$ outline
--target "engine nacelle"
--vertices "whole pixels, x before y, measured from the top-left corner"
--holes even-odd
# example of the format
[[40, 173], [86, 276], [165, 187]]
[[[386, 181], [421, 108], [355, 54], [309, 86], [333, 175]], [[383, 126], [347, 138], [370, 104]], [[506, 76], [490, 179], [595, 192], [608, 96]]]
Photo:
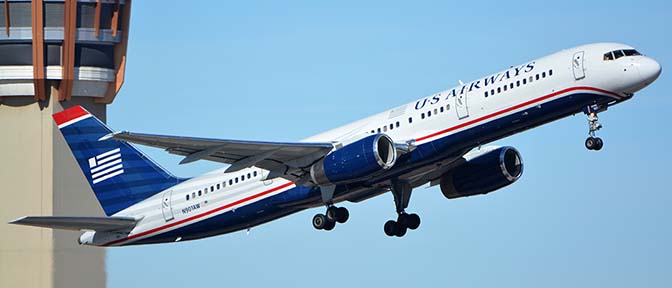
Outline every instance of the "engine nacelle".
[[369, 136], [345, 146], [338, 150], [334, 151], [312, 166], [310, 171], [313, 182], [318, 185], [331, 183], [333, 184], [351, 182], [365, 179], [374, 176], [378, 173], [390, 168], [395, 164], [397, 157], [395, 146], [390, 137], [384, 134], [378, 134]]
[[523, 163], [520, 155], [517, 150], [512, 147], [501, 147], [470, 159], [447, 174], [443, 176], [440, 182], [441, 190], [445, 197], [449, 199], [464, 197], [488, 193], [509, 185], [513, 183], [522, 176], [523, 168]]

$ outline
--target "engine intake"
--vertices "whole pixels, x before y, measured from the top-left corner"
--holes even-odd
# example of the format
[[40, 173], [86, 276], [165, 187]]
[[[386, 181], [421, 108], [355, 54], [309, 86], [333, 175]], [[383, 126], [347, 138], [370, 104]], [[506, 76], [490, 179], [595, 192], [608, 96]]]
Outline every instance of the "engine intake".
[[445, 197], [449, 199], [464, 197], [488, 193], [509, 185], [515, 182], [522, 176], [523, 170], [523, 164], [521, 156], [515, 148], [511, 147], [501, 147], [478, 156], [469, 160], [456, 168], [451, 172], [443, 176], [440, 183], [441, 190]]
[[358, 181], [375, 176], [378, 173], [386, 170], [390, 168], [395, 164], [397, 157], [395, 146], [390, 137], [384, 134], [378, 134], [369, 136], [347, 145], [338, 150], [332, 152], [311, 167], [311, 177], [314, 183], [320, 185], [329, 183], [334, 184]]

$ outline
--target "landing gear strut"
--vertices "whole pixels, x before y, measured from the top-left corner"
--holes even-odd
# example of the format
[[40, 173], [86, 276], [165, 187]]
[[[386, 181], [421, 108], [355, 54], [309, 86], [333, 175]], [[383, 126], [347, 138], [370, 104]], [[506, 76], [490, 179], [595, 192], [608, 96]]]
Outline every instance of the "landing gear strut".
[[391, 237], [393, 236], [400, 237], [404, 236], [408, 229], [414, 230], [418, 228], [420, 224], [420, 217], [416, 214], [408, 214], [404, 211], [408, 206], [412, 190], [409, 182], [393, 179], [391, 189], [394, 199], [397, 215], [398, 213], [397, 220], [390, 220], [385, 223], [384, 228], [385, 234]]
[[315, 229], [322, 230], [330, 231], [335, 227], [336, 223], [345, 223], [349, 218], [349, 211], [344, 207], [338, 207], [331, 205], [329, 205], [325, 214], [316, 214], [313, 218], [312, 223]]
[[602, 149], [604, 143], [602, 139], [596, 136], [596, 132], [603, 127], [598, 121], [599, 119], [597, 114], [600, 110], [599, 106], [593, 105], [586, 107], [585, 113], [586, 113], [589, 126], [589, 137], [585, 141], [585, 147], [589, 150], [593, 150], [598, 151]]

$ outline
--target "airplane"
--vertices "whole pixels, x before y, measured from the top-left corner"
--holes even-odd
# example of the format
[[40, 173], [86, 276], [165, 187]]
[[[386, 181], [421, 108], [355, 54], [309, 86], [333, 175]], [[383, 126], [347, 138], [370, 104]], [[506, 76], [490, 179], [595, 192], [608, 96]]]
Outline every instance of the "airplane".
[[[497, 140], [574, 114], [585, 113], [588, 119], [588, 136], [584, 144], [588, 150], [601, 150], [605, 142], [595, 134], [602, 127], [597, 116], [609, 107], [631, 99], [635, 93], [655, 81], [662, 72], [661, 65], [628, 45], [617, 43], [594, 43], [560, 51], [460, 85], [297, 142], [269, 142], [214, 139], [144, 134], [112, 130], [82, 107], [75, 106], [53, 115], [54, 120], [78, 163], [107, 217], [29, 216], [9, 222], [15, 224], [84, 231], [78, 239], [79, 244], [107, 247], [188, 241], [248, 229], [306, 209], [324, 207], [326, 212], [316, 214], [311, 221], [315, 229], [330, 231], [350, 218], [347, 208], [335, 205], [346, 202], [357, 203], [388, 192], [392, 193], [396, 210], [396, 219], [387, 221], [383, 226], [385, 234], [391, 237], [401, 237], [420, 226], [420, 216], [406, 212], [413, 189], [424, 185], [439, 186], [443, 195], [450, 199], [486, 194], [516, 182], [524, 174], [521, 154], [514, 147], [482, 146]], [[136, 144], [165, 149], [168, 153], [184, 156], [180, 164], [203, 160], [223, 163], [229, 166], [192, 178], [176, 177], [130, 144]]]

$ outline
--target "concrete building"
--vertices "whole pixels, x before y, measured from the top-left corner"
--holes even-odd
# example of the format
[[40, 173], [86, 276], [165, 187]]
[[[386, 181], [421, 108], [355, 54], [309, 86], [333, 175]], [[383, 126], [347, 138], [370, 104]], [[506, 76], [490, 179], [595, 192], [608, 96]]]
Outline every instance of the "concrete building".
[[79, 233], [10, 225], [6, 222], [28, 215], [103, 215], [103, 212], [51, 117], [54, 113], [75, 105], [82, 105], [104, 121], [106, 117], [106, 105], [110, 104], [121, 88], [124, 78], [131, 0], [96, 0], [26, 1], [4, 0], [0, 5], [0, 124], [0, 212], [0, 287], [105, 287], [105, 249], [79, 246], [77, 240]]

